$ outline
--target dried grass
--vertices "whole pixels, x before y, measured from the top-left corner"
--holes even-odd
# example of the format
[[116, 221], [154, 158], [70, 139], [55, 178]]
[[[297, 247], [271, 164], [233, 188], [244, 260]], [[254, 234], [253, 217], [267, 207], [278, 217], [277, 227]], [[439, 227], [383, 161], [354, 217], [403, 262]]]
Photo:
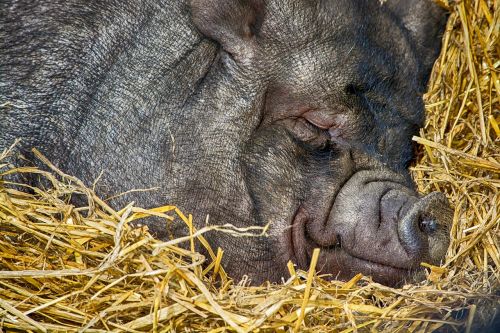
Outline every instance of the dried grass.
[[[499, 307], [500, 258], [499, 254], [500, 154], [500, 83], [498, 79], [500, 14], [498, 1], [475, 0], [451, 4], [440, 2], [452, 10], [444, 40], [443, 52], [435, 67], [427, 95], [428, 121], [420, 136], [413, 139], [425, 148], [412, 172], [422, 193], [437, 190], [445, 192], [456, 208], [451, 234], [452, 241], [444, 264], [440, 267], [424, 264], [428, 272], [426, 281], [396, 289], [373, 283], [369, 278], [358, 275], [348, 282], [326, 281], [314, 274], [315, 255], [309, 272], [297, 271], [289, 264], [291, 278], [281, 285], [248, 286], [243, 282], [235, 286], [219, 263], [224, 252], [210, 250], [209, 266], [202, 266], [203, 257], [196, 252], [178, 247], [182, 239], [164, 242], [153, 239], [146, 230], [128, 227], [130, 222], [151, 215], [184, 222], [194, 236], [187, 241], [206, 243], [202, 234], [210, 228], [195, 231], [190, 214], [186, 216], [172, 205], [145, 211], [131, 204], [118, 211], [112, 209], [79, 181], [53, 168], [51, 173], [30, 168], [14, 168], [4, 163], [6, 151], [0, 157], [0, 180], [13, 173], [37, 173], [52, 185], [49, 189], [33, 189], [34, 196], [17, 190], [4, 181], [0, 183], [0, 331], [77, 331], [96, 332], [115, 331], [132, 332], [155, 331], [222, 332], [226, 331], [329, 332], [389, 332], [474, 331], [492, 319]], [[82, 194], [88, 197], [89, 207], [76, 208], [68, 203], [74, 194]], [[252, 234], [266, 231], [253, 228], [240, 230], [224, 225], [226, 232]]]

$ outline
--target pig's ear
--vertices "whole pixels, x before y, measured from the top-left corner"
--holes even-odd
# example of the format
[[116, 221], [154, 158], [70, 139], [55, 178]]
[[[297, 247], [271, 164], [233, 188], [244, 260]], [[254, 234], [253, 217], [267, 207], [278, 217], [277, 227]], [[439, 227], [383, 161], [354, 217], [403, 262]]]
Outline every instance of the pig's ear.
[[416, 50], [418, 57], [422, 64], [422, 71], [426, 73], [430, 72], [433, 64], [439, 53], [441, 43], [441, 39], [446, 24], [447, 12], [436, 4], [433, 0], [389, 0], [383, 5], [387, 5], [396, 17], [400, 18], [402, 24], [409, 32]]
[[221, 44], [224, 50], [229, 53], [237, 60], [243, 60], [251, 57], [253, 52], [254, 42], [254, 38], [262, 21], [263, 11], [263, 0], [191, 0], [191, 8], [193, 21], [201, 33]]

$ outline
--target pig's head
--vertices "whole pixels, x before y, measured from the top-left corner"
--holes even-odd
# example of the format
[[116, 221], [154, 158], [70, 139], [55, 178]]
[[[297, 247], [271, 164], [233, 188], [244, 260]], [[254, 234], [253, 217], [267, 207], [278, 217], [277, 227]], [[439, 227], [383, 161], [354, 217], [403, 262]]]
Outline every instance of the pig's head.
[[[233, 87], [230, 93], [241, 94], [240, 102], [249, 106], [237, 116], [231, 109], [241, 106], [224, 105], [219, 112], [206, 110], [223, 124], [217, 135], [207, 120], [204, 136], [212, 130], [212, 150], [227, 151], [227, 167], [216, 168], [222, 175], [198, 188], [199, 193], [210, 187], [210, 194], [201, 200], [202, 210], [212, 214], [212, 222], [248, 225], [270, 225], [270, 238], [241, 239], [219, 234], [210, 235], [213, 243], [226, 249], [226, 266], [233, 276], [250, 275], [254, 281], [277, 280], [287, 276], [286, 263], [289, 259], [304, 269], [308, 268], [313, 248], [319, 247], [321, 252], [318, 270], [346, 280], [358, 272], [373, 276], [374, 280], [393, 285], [416, 276], [421, 262], [440, 263], [447, 249], [452, 212], [443, 194], [437, 193], [421, 196], [416, 192], [407, 168], [414, 157], [411, 139], [423, 124], [424, 110], [422, 98], [433, 63], [438, 54], [446, 15], [430, 1], [340, 1], [280, 0], [273, 1], [195, 0], [191, 4], [192, 20], [199, 31], [214, 42], [218, 52], [213, 65]], [[233, 125], [224, 140], [224, 126]], [[223, 174], [230, 169], [238, 175]]]

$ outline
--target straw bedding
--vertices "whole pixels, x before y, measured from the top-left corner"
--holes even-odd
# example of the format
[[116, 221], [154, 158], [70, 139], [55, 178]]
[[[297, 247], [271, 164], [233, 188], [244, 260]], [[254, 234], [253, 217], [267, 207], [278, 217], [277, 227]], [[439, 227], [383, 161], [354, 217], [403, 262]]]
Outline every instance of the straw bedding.
[[[329, 332], [383, 332], [480, 331], [482, 326], [492, 326], [500, 301], [499, 211], [500, 197], [500, 116], [499, 45], [500, 10], [498, 1], [474, 0], [450, 4], [440, 1], [452, 11], [443, 40], [443, 51], [435, 66], [426, 98], [427, 124], [415, 140], [422, 150], [412, 171], [421, 193], [440, 190], [445, 193], [456, 208], [451, 234], [452, 240], [444, 264], [438, 268], [423, 263], [427, 271], [427, 281], [394, 289], [372, 282], [369, 277], [359, 275], [347, 282], [325, 280], [314, 273], [315, 255], [309, 272], [297, 271], [289, 264], [290, 278], [279, 285], [248, 286], [245, 281], [235, 284], [225, 273], [220, 263], [224, 249], [209, 249], [210, 257], [206, 259], [192, 250], [196, 242], [207, 245], [202, 234], [212, 227], [195, 230], [190, 217], [171, 205], [145, 211], [131, 204], [118, 211], [111, 208], [78, 180], [58, 170], [38, 155], [49, 167], [49, 172], [31, 168], [16, 168], [5, 163], [8, 150], [0, 154], [0, 258], [0, 331], [79, 331], [96, 332], [113, 331], [136, 332], [151, 331], [222, 332], [226, 331]], [[153, 239], [145, 229], [131, 227], [129, 223], [151, 215], [162, 217], [166, 222], [183, 221], [193, 237], [163, 242]], [[6, 176], [14, 173], [36, 173], [50, 185], [27, 193], [8, 183]], [[225, 231], [243, 237], [266, 232], [257, 228], [238, 230], [230, 226], [222, 226]], [[76, 208], [68, 203], [74, 194], [88, 197], [88, 207]]]

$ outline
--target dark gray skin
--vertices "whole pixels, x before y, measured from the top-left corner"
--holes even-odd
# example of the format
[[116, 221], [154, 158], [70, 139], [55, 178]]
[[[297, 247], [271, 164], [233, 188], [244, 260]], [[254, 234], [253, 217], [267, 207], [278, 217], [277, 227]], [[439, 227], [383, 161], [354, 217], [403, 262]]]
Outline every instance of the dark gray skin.
[[[321, 248], [318, 270], [344, 280], [360, 272], [390, 286], [415, 277], [422, 261], [438, 264], [447, 250], [452, 211], [443, 195], [435, 192], [422, 198], [415, 190], [407, 169], [413, 157], [411, 138], [424, 123], [423, 94], [433, 62], [438, 54], [446, 14], [430, 1], [352, 1], [271, 0], [267, 1], [195, 0], [191, 2], [150, 0], [105, 1], [61, 0], [47, 2], [11, 0], [0, 3], [0, 95], [3, 106], [0, 113], [0, 150], [10, 145], [17, 138], [23, 138], [17, 149], [26, 157], [34, 146], [64, 171], [92, 184], [102, 171], [96, 190], [103, 198], [132, 189], [159, 187], [157, 191], [133, 192], [112, 201], [117, 208], [132, 200], [138, 205], [149, 207], [174, 203], [187, 212], [193, 212], [197, 226], [202, 226], [208, 213], [212, 224], [231, 223], [240, 227], [270, 224], [269, 237], [239, 238], [215, 232], [206, 235], [213, 248], [223, 247], [225, 269], [237, 280], [247, 273], [254, 283], [279, 280], [289, 274], [285, 264], [290, 260], [307, 270], [313, 248]], [[169, 233], [163, 221], [151, 220], [148, 227], [160, 238], [167, 238]], [[182, 234], [181, 228], [173, 227], [174, 235]]]

